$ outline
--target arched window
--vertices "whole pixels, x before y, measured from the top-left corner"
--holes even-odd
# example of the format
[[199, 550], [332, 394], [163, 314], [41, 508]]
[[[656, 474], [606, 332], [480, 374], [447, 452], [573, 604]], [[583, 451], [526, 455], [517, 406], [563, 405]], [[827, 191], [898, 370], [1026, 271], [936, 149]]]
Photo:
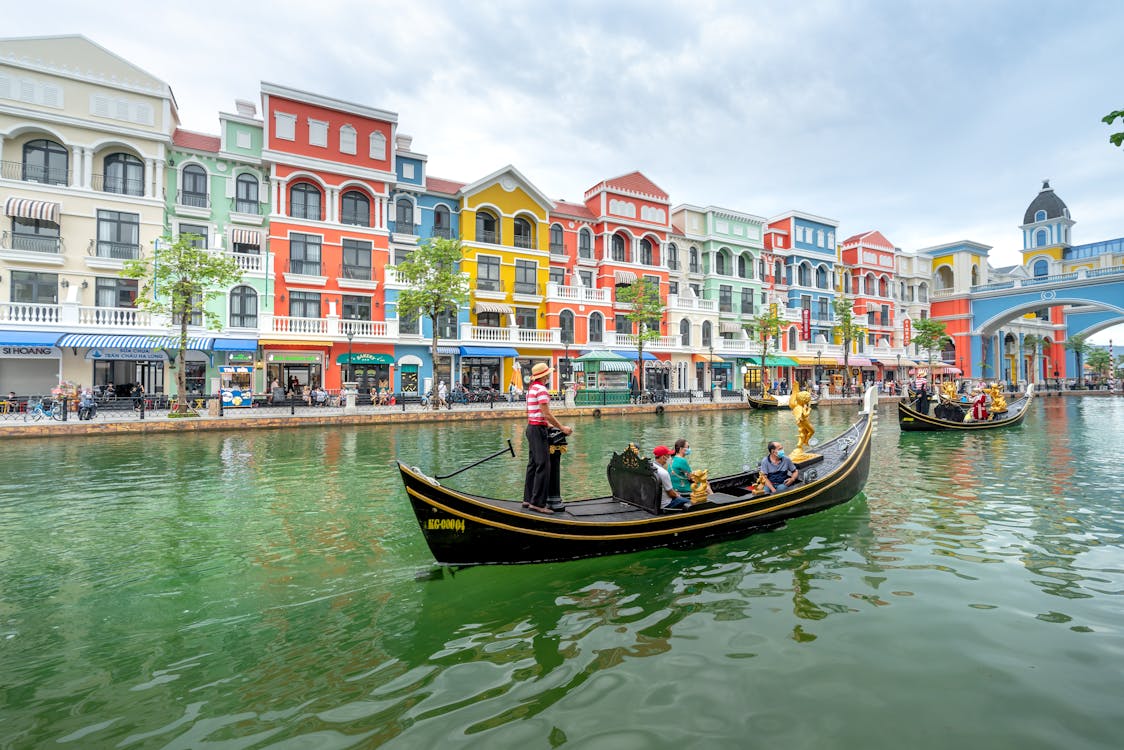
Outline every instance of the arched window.
[[260, 214], [259, 193], [259, 181], [253, 174], [243, 173], [236, 178], [235, 211], [239, 213]]
[[258, 293], [250, 286], [235, 286], [229, 294], [230, 307], [229, 322], [230, 327], [249, 328], [256, 328], [258, 324]]
[[1033, 277], [1044, 277], [1049, 275], [1049, 265], [1047, 260], [1043, 259], [1037, 259], [1033, 265]]
[[370, 201], [366, 195], [359, 191], [353, 190], [348, 190], [341, 196], [341, 223], [351, 225], [367, 227], [372, 226]]
[[346, 124], [340, 127], [339, 135], [340, 153], [354, 155], [357, 151], [357, 130], [353, 127]]
[[569, 310], [563, 310], [560, 314], [559, 318], [560, 324], [560, 333], [562, 344], [574, 344], [574, 322], [575, 320], [573, 312]]
[[688, 347], [691, 345], [690, 336], [690, 323], [688, 319], [685, 318], [681, 320], [679, 327], [681, 340], [681, 346]]
[[797, 333], [796, 328], [788, 328], [788, 350], [791, 351], [795, 350], [797, 345]]
[[200, 165], [192, 164], [184, 167], [182, 174], [182, 187], [180, 205], [201, 208], [208, 207], [207, 173]]
[[758, 277], [764, 282], [766, 275], [766, 269], [765, 260], [761, 257], [758, 261]]
[[827, 271], [826, 267], [821, 265], [816, 268], [816, 287], [822, 289], [828, 289]]
[[1034, 221], [1036, 222], [1045, 221], [1047, 217], [1047, 214], [1045, 210], [1037, 210], [1034, 216]]
[[27, 142], [23, 148], [22, 179], [26, 181], [56, 185], [68, 185], [68, 153], [65, 148], [56, 142], [44, 139], [38, 139]]
[[928, 289], [927, 284], [921, 283], [918, 288], [918, 301], [924, 303], [928, 302]]
[[438, 204], [434, 210], [434, 236], [449, 239], [451, 238], [451, 214], [449, 209], [446, 205]]
[[888, 283], [886, 277], [881, 277], [879, 280], [879, 296], [884, 297], [889, 297]]
[[844, 272], [842, 276], [842, 284], [844, 293], [850, 293], [851, 289], [851, 279], [850, 274]]
[[737, 261], [737, 276], [740, 278], [749, 278], [749, 272], [752, 268], [752, 263], [747, 261], [746, 256], [742, 255], [739, 255]]
[[875, 291], [875, 284], [873, 274], [868, 274], [863, 278], [864, 284], [863, 288], [865, 294], [873, 295]]
[[980, 284], [979, 275], [979, 268], [977, 265], [973, 265], [971, 271], [971, 285], [976, 286]]
[[948, 290], [953, 288], [954, 284], [954, 277], [951, 268], [947, 266], [941, 266], [937, 271], [935, 275], [935, 288], [938, 290]]
[[579, 257], [584, 258], [593, 258], [592, 243], [592, 235], [590, 231], [586, 229], [582, 229], [579, 233]]
[[414, 234], [414, 205], [412, 201], [405, 197], [399, 197], [395, 202], [395, 231], [401, 233], [410, 234]]
[[710, 321], [704, 321], [702, 325], [702, 341], [701, 343], [704, 348], [708, 348], [713, 346], [712, 325]]
[[597, 312], [592, 312], [589, 318], [589, 341], [592, 343], [596, 342], [598, 343], [603, 340], [604, 322], [602, 314]]
[[692, 246], [689, 251], [689, 267], [688, 269], [690, 273], [699, 273], [699, 259], [697, 247]]
[[624, 262], [626, 259], [626, 255], [624, 238], [620, 235], [613, 235], [611, 239], [611, 259], [614, 261]]
[[557, 254], [564, 254], [564, 235], [562, 225], [555, 223], [550, 226], [549, 235], [550, 252]]
[[714, 272], [719, 275], [727, 275], [727, 271], [726, 254], [722, 251], [718, 251], [715, 255], [715, 267]]
[[1033, 246], [1036, 247], [1044, 247], [1049, 244], [1048, 233], [1045, 229], [1040, 229], [1035, 232], [1035, 236]]
[[668, 245], [667, 254], [667, 266], [669, 270], [679, 270], [679, 259], [677, 246], [673, 243]]
[[640, 263], [646, 265], [653, 265], [653, 247], [651, 243], [648, 239], [642, 239], [640, 243]]
[[782, 261], [778, 260], [774, 262], [774, 283], [784, 284], [785, 280], [783, 272], [783, 265]]
[[321, 206], [321, 192], [316, 186], [306, 182], [298, 182], [290, 188], [290, 205], [289, 215], [294, 218], [314, 220], [320, 220], [322, 215]]
[[114, 153], [107, 156], [104, 161], [103, 192], [134, 196], [144, 196], [144, 165], [137, 157], [126, 153]]
[[476, 214], [476, 240], [480, 242], [485, 242], [493, 244], [497, 244], [499, 240], [498, 223], [496, 216], [487, 210], [479, 210]]
[[807, 263], [802, 263], [799, 267], [799, 286], [811, 286], [811, 266]]
[[906, 301], [907, 297], [906, 296], [906, 285], [904, 281], [899, 283], [899, 300]]
[[519, 217], [514, 219], [513, 223], [514, 235], [514, 246], [528, 249], [533, 248], [535, 243], [534, 230], [530, 222], [526, 218]]

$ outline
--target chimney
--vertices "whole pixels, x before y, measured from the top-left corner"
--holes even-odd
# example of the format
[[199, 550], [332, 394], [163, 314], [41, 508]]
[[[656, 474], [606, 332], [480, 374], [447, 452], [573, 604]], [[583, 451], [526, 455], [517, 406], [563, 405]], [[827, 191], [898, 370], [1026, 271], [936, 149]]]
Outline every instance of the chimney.
[[256, 117], [257, 111], [256, 105], [253, 101], [242, 99], [235, 99], [235, 105], [237, 114], [252, 117]]
[[402, 134], [398, 134], [396, 138], [396, 149], [402, 151], [410, 151], [412, 143], [412, 136]]

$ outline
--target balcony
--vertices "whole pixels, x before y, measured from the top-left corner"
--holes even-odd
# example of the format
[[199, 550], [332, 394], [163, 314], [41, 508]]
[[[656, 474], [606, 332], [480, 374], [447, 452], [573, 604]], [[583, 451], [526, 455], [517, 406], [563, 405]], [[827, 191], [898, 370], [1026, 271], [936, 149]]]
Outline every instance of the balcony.
[[179, 215], [189, 216], [197, 218], [209, 218], [211, 214], [211, 205], [210, 200], [207, 194], [180, 192], [177, 197], [176, 206], [176, 213]]
[[274, 316], [270, 319], [271, 325], [268, 332], [277, 334], [315, 336], [328, 336], [328, 320], [323, 318], [314, 318], [279, 316]]
[[510, 327], [497, 327], [475, 326], [468, 324], [461, 324], [461, 339], [465, 341], [491, 343], [500, 343], [524, 345], [561, 346], [561, 329], [526, 329]]
[[16, 260], [33, 263], [45, 263], [57, 265], [64, 263], [64, 247], [61, 239], [36, 235], [30, 235], [10, 232], [5, 230], [0, 235], [0, 257], [10, 260]]
[[534, 238], [530, 236], [520, 235], [516, 234], [514, 238], [514, 247], [525, 249], [532, 249], [535, 247], [534, 242]]
[[69, 185], [69, 170], [65, 168], [53, 168], [20, 162], [13, 162], [5, 161], [0, 163], [0, 178], [43, 184], [65, 186]]
[[578, 303], [606, 304], [611, 303], [610, 290], [608, 289], [560, 285], [552, 282], [546, 285], [546, 295], [548, 300], [559, 300]]
[[668, 307], [683, 310], [691, 310], [703, 312], [717, 312], [717, 301], [692, 297], [682, 297], [678, 295], [668, 295]]
[[519, 295], [541, 296], [542, 291], [539, 285], [533, 282], [523, 282], [515, 281], [513, 287], [513, 293]]
[[434, 227], [432, 230], [431, 236], [435, 238], [448, 239], [452, 239], [452, 230], [447, 227]]
[[351, 265], [345, 264], [340, 267], [337, 279], [338, 286], [342, 288], [363, 289], [372, 290], [377, 288], [378, 283], [373, 276], [372, 266]]
[[397, 337], [399, 332], [399, 321], [395, 319], [384, 321], [339, 320], [339, 332], [344, 336], [351, 334], [355, 340], [360, 340], [376, 338], [383, 339]]
[[476, 241], [484, 243], [497, 244], [498, 240], [498, 233], [494, 231], [478, 230], [476, 234]]
[[285, 281], [289, 283], [316, 286], [325, 286], [328, 277], [321, 275], [322, 267], [320, 261], [313, 261], [290, 259], [288, 270], [284, 274]]
[[265, 269], [265, 256], [258, 254], [251, 254], [228, 252], [223, 252], [222, 255], [235, 261], [239, 269], [246, 274], [254, 274], [263, 273]]
[[714, 351], [719, 354], [726, 353], [750, 353], [751, 342], [756, 347], [759, 352], [760, 344], [756, 342], [752, 342], [748, 339], [737, 338], [733, 339], [727, 339], [719, 337], [714, 340]]
[[60, 306], [56, 304], [42, 303], [9, 302], [0, 304], [0, 322], [39, 325], [47, 325], [60, 323]]
[[108, 176], [100, 174], [93, 174], [91, 182], [92, 188], [97, 191], [139, 197], [143, 197], [145, 184], [143, 179], [132, 179], [115, 176]]
[[[608, 347], [632, 350], [637, 350], [637, 336], [633, 334], [625, 334], [613, 332], [604, 334], [604, 342]], [[662, 336], [658, 339], [645, 343], [645, 350], [662, 350], [679, 348], [681, 344], [681, 337], [676, 335]]]
[[262, 225], [267, 211], [267, 205], [256, 200], [240, 199], [231, 199], [231, 213], [230, 218], [232, 222], [258, 226]]
[[126, 261], [141, 259], [141, 249], [139, 244], [118, 242], [102, 241], [91, 239], [87, 249], [86, 265], [90, 268], [112, 270], [119, 270], [123, 268]]
[[149, 312], [134, 308], [101, 307], [81, 306], [78, 310], [78, 325], [105, 328], [136, 328], [151, 327], [153, 323], [153, 315]]
[[558, 244], [552, 243], [549, 249], [551, 255], [562, 256], [566, 256], [566, 250], [562, 244]]

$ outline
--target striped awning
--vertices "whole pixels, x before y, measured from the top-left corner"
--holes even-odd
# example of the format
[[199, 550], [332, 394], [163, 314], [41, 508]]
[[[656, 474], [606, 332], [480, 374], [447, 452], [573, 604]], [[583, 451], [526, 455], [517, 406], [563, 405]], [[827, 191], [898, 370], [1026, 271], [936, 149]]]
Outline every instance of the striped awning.
[[499, 303], [482, 301], [476, 301], [474, 308], [475, 313], [496, 313], [509, 315], [513, 314], [513, 309], [507, 305]]
[[621, 270], [617, 270], [614, 272], [616, 284], [634, 284], [637, 280], [637, 275], [631, 271]]
[[[59, 340], [57, 346], [79, 348], [126, 348], [155, 350], [160, 349], [179, 349], [179, 338], [171, 336], [150, 336], [87, 334], [67, 334]], [[187, 350], [207, 351], [212, 349], [214, 341], [212, 337], [187, 337]]]
[[231, 231], [231, 239], [233, 244], [246, 244], [261, 247], [261, 233], [256, 230], [240, 228], [233, 228]]
[[625, 362], [614, 360], [603, 360], [599, 362], [599, 370], [602, 372], [632, 372], [635, 366], [630, 362]]
[[738, 333], [742, 332], [743, 328], [741, 324], [735, 321], [719, 321], [719, 329], [720, 333]]
[[48, 221], [58, 224], [61, 207], [59, 203], [47, 201], [42, 201], [13, 197], [9, 197], [5, 203], [5, 214], [12, 217]]

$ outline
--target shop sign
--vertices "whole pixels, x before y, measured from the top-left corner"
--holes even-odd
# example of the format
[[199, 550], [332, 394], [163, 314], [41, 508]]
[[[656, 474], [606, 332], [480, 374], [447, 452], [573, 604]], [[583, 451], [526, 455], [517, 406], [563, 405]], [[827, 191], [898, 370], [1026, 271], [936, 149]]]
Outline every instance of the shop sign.
[[266, 361], [270, 363], [305, 363], [322, 364], [323, 360], [323, 352], [294, 352], [276, 351], [276, 352], [266, 352]]
[[239, 373], [252, 374], [255, 369], [251, 366], [220, 366], [219, 369], [220, 373]]
[[908, 346], [911, 342], [911, 320], [908, 318], [903, 318], [903, 336], [904, 346]]
[[801, 312], [801, 340], [807, 341], [811, 341], [811, 308], [803, 308]]
[[165, 357], [162, 351], [156, 351], [147, 348], [127, 347], [108, 347], [104, 348], [93, 348], [87, 351], [85, 360], [119, 360], [142, 361], [165, 361]]
[[249, 352], [229, 352], [226, 360], [230, 363], [254, 362], [254, 354]]
[[34, 346], [15, 345], [11, 346], [0, 346], [0, 358], [43, 359], [55, 359], [60, 357], [60, 353], [59, 349], [49, 346]]

